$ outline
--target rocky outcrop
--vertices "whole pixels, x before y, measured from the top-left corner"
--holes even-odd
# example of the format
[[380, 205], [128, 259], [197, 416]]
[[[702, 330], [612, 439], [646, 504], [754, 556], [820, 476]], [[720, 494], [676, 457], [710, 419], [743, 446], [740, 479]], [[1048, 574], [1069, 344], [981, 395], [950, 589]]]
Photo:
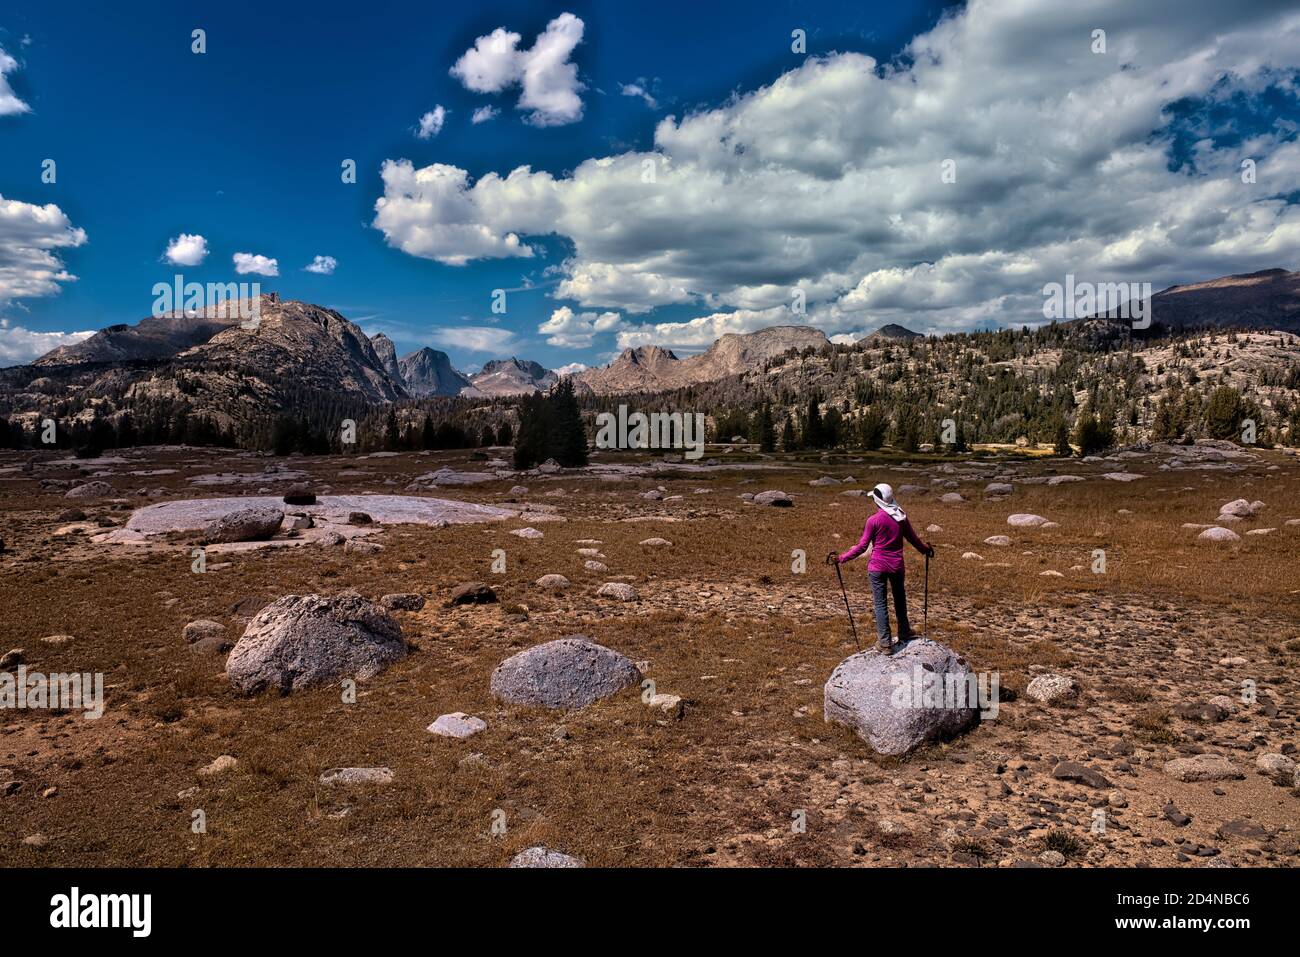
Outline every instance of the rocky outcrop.
[[367, 679], [408, 654], [400, 628], [384, 609], [354, 594], [345, 593], [331, 598], [318, 595], [286, 596], [263, 608], [250, 623], [227, 660], [227, 675], [234, 686], [247, 695], [273, 689], [283, 694], [344, 677]]
[[453, 367], [449, 357], [446, 353], [426, 347], [400, 358], [398, 365], [401, 378], [406, 389], [411, 395], [419, 397], [435, 395], [459, 395], [462, 391], [474, 387], [471, 379]]

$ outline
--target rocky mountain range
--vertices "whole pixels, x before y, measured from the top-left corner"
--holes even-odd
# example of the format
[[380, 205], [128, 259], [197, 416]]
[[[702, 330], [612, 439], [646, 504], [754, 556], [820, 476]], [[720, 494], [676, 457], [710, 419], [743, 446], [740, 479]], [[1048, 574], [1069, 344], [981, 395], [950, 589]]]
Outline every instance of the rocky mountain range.
[[774, 326], [746, 334], [727, 334], [718, 339], [703, 353], [680, 360], [672, 351], [655, 346], [644, 346], [626, 350], [610, 365], [585, 371], [575, 376], [576, 384], [598, 394], [655, 392], [718, 380], [742, 373], [791, 350], [820, 349], [830, 344], [825, 333], [810, 326]]
[[[1163, 394], [1191, 386], [1204, 393], [1217, 380], [1265, 397], [1281, 421], [1290, 417], [1300, 356], [1295, 355], [1295, 337], [1257, 336], [1223, 345], [1212, 338], [1219, 327], [1300, 331], [1300, 273], [1278, 269], [1171, 287], [1153, 296], [1155, 328], [1138, 340], [1123, 323], [1097, 318], [1060, 324], [1060, 331], [1011, 343], [998, 332], [929, 339], [892, 323], [848, 346], [832, 344], [821, 330], [806, 326], [778, 326], [720, 337], [704, 352], [684, 358], [655, 344], [626, 349], [611, 364], [574, 375], [579, 392], [598, 395], [697, 391], [697, 398], [728, 409], [777, 395], [791, 409], [814, 393], [827, 402], [859, 404], [886, 385], [933, 391], [932, 402], [957, 403], [972, 395], [972, 371], [1004, 369], [1026, 395], [1050, 381], [1063, 388], [1086, 374], [1100, 383], [1124, 375], [1114, 388], [1147, 390], [1141, 409], [1124, 408], [1127, 419], [1146, 420]], [[247, 327], [236, 318], [205, 313], [149, 317], [134, 325], [110, 326], [81, 342], [52, 351], [29, 366], [0, 370], [0, 415], [39, 416], [55, 403], [72, 416], [139, 406], [184, 408], [227, 429], [272, 416], [356, 405], [370, 407], [425, 397], [509, 397], [550, 388], [560, 377], [538, 363], [516, 357], [491, 361], [472, 376], [455, 369], [446, 353], [425, 347], [398, 359], [393, 342], [382, 332], [371, 337], [336, 311], [299, 301], [281, 301], [272, 294], [260, 298], [260, 321]], [[1204, 326], [1211, 338], [1171, 345], [1161, 337], [1196, 336]], [[1140, 348], [1139, 361], [1110, 358]], [[1074, 384], [1076, 404], [1088, 397]], [[994, 403], [996, 421], [1009, 416]]]
[[[1231, 275], [1197, 283], [1174, 285], [1151, 296], [1152, 322], [1168, 330], [1209, 329], [1226, 325], [1252, 330], [1300, 332], [1300, 272], [1276, 268], [1245, 274]], [[1114, 312], [1105, 314], [1102, 318], [1114, 318]]]

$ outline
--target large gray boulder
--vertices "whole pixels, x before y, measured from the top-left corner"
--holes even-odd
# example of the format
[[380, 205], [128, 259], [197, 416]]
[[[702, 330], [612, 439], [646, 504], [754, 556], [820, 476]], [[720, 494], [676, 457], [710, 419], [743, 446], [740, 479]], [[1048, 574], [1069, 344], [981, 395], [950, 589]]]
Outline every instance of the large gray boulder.
[[[855, 654], [839, 663], [824, 687], [824, 720], [849, 726], [879, 754], [903, 755], [925, 742], [955, 735], [978, 721], [979, 710], [971, 706], [967, 693], [969, 669], [964, 660], [945, 645], [929, 639], [913, 639], [889, 657], [873, 649]], [[957, 692], [955, 700], [945, 700], [944, 687], [951, 680]], [[923, 692], [929, 682], [937, 682], [938, 691], [933, 700]]]
[[317, 595], [286, 596], [264, 607], [252, 620], [227, 659], [227, 675], [234, 686], [247, 695], [274, 689], [283, 694], [330, 681], [342, 676], [366, 679], [406, 656], [407, 650], [400, 628], [384, 609], [352, 593], [329, 597]]
[[208, 544], [253, 541], [269, 539], [280, 529], [284, 514], [281, 509], [263, 506], [255, 506], [232, 511], [212, 521], [205, 527], [204, 540]]
[[641, 681], [642, 675], [630, 658], [593, 642], [581, 635], [573, 635], [536, 646], [514, 655], [500, 664], [491, 675], [490, 690], [495, 697], [508, 703], [568, 710], [579, 709]]

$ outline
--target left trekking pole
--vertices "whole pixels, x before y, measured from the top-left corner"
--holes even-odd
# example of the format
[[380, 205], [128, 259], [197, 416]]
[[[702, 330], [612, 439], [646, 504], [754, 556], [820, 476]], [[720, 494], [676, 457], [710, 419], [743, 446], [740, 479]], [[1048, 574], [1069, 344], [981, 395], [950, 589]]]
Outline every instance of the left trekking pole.
[[926, 554], [925, 571], [924, 600], [924, 635], [928, 640], [928, 584], [930, 560], [930, 556]]
[[844, 602], [850, 623], [855, 645], [860, 652], [861, 650], [861, 645], [859, 640], [842, 576], [839, 563], [836, 559], [835, 553], [831, 552], [827, 557], [827, 562], [834, 564], [836, 571]]

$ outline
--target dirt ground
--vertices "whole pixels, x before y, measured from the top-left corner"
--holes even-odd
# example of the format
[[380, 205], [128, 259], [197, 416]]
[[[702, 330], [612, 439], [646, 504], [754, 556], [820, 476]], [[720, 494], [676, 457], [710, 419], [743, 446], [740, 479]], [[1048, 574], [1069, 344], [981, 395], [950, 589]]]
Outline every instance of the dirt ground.
[[[209, 555], [207, 572], [193, 573], [185, 535], [143, 546], [92, 543], [149, 502], [284, 491], [290, 482], [267, 466], [301, 471], [334, 493], [402, 493], [413, 478], [443, 466], [479, 471], [469, 452], [282, 459], [200, 449], [149, 449], [81, 463], [56, 454], [0, 453], [0, 576], [5, 630], [0, 653], [19, 648], [29, 671], [104, 673], [107, 703], [102, 719], [38, 710], [0, 710], [0, 863], [11, 866], [504, 865], [521, 849], [542, 844], [601, 866], [1008, 866], [1027, 863], [1078, 866], [1300, 865], [1300, 794], [1255, 769], [1260, 754], [1297, 755], [1300, 646], [1300, 523], [1300, 462], [1275, 451], [1210, 467], [1181, 466], [1155, 454], [1104, 462], [989, 459], [977, 473], [957, 459], [879, 455], [765, 460], [769, 468], [530, 474], [412, 493], [509, 507], [511, 500], [555, 507], [557, 521], [385, 527], [369, 537], [384, 549], [368, 555], [316, 543]], [[881, 481], [926, 487], [898, 497], [938, 553], [930, 568], [929, 633], [1002, 682], [999, 714], [963, 735], [896, 760], [877, 756], [847, 729], [822, 721], [823, 686], [836, 664], [856, 650], [834, 573], [821, 558], [856, 541], [871, 506], [846, 492]], [[215, 619], [237, 640], [251, 611], [279, 596], [352, 589], [367, 597], [417, 591], [428, 600], [422, 611], [394, 613], [415, 653], [360, 686], [353, 704], [336, 684], [281, 696], [242, 697], [223, 676], [223, 656], [196, 652], [181, 637], [187, 622]], [[534, 643], [581, 633], [638, 661], [657, 689], [686, 699], [679, 721], [645, 705], [633, 690], [569, 714], [503, 706], [490, 696], [487, 677], [500, 661]], [[1184, 784], [1162, 770], [1167, 760], [1204, 751], [1227, 755], [1242, 777]], [[1182, 523], [1213, 524], [1222, 504], [1241, 497], [1265, 507], [1233, 526], [1240, 542], [1208, 545]], [[392, 784], [339, 795], [317, 783], [326, 768], [391, 767]], [[1049, 707], [1022, 695], [1029, 680], [1041, 671], [1069, 674], [1083, 690], [1077, 698]], [[425, 727], [448, 711], [481, 716], [489, 729], [464, 741], [432, 736]], [[865, 562], [844, 568], [859, 634], [871, 641]], [[495, 588], [499, 603], [448, 609], [444, 600], [458, 583], [479, 580]], [[69, 485], [97, 476], [113, 486], [112, 498], [65, 499]], [[921, 628], [923, 558], [908, 552], [913, 622]], [[1052, 776], [1060, 761], [1080, 762], [1106, 778], [1096, 786]], [[739, 496], [774, 488], [791, 493], [790, 509], [751, 504]], [[603, 581], [631, 582], [640, 597], [625, 603], [595, 596]], [[1225, 720], [1208, 720], [1194, 707], [1223, 694], [1238, 703]], [[572, 587], [553, 595], [533, 583], [548, 572], [566, 575]], [[1010, 513], [1039, 513], [1056, 527], [1012, 528]], [[608, 571], [587, 571], [579, 548], [597, 548]], [[222, 754], [238, 761], [227, 772], [198, 774]], [[1010, 496], [984, 493], [1000, 477], [1013, 481]], [[530, 523], [545, 535], [531, 541], [508, 533]], [[1065, 472], [1086, 480], [1049, 486], [1040, 479]], [[191, 481], [224, 472], [248, 477], [240, 482]], [[492, 572], [493, 550], [505, 550], [506, 572]], [[823, 474], [856, 482], [810, 487]], [[1129, 482], [1101, 477], [1117, 470], [1142, 476]]]

